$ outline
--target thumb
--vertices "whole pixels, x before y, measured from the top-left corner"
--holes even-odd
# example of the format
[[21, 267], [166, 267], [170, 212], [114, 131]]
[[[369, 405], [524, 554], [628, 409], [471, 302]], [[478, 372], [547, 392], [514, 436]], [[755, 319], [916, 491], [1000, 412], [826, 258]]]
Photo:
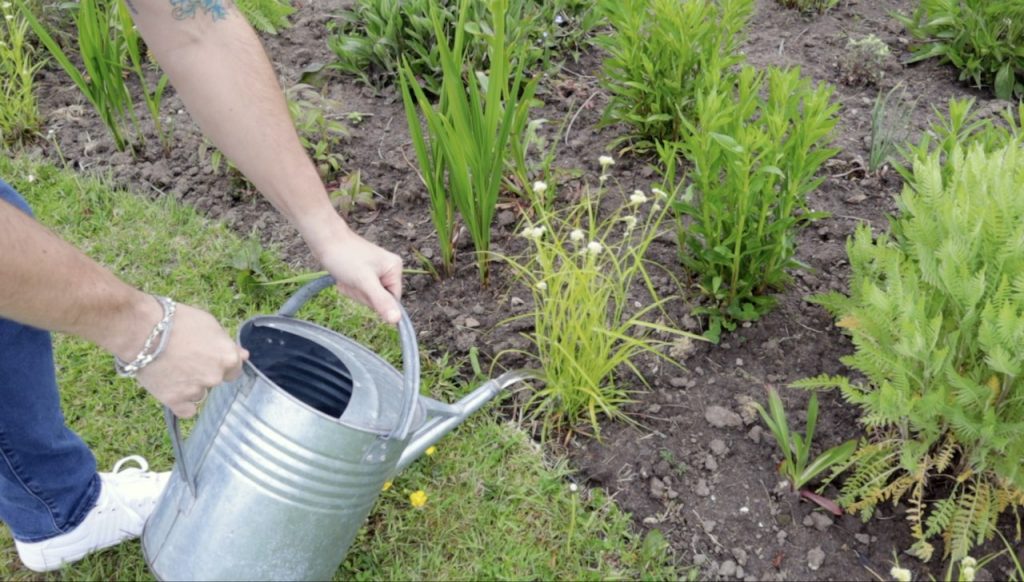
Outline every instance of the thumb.
[[387, 323], [394, 325], [400, 321], [401, 315], [399, 304], [393, 295], [382, 287], [378, 287], [368, 298], [371, 306]]

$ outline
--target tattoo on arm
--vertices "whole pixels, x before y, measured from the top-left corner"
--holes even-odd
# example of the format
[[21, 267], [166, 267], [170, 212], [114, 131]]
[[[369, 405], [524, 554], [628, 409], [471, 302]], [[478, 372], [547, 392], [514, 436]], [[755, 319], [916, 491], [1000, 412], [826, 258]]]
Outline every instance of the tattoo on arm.
[[215, 21], [227, 18], [227, 9], [229, 5], [229, 0], [169, 0], [173, 9], [172, 14], [175, 19], [182, 20], [190, 18], [194, 18], [199, 10], [209, 15]]

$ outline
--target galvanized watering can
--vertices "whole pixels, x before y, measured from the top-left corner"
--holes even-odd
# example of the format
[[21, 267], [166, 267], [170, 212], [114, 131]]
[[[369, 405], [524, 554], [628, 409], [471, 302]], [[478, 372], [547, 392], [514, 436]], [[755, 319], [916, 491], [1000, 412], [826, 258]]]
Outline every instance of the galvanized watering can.
[[273, 316], [255, 316], [240, 327], [239, 343], [251, 353], [240, 378], [213, 389], [188, 439], [182, 442], [175, 416], [164, 409], [177, 461], [168, 486], [143, 531], [142, 544], [146, 560], [153, 573], [162, 580], [331, 580], [386, 482], [508, 385], [535, 375], [529, 370], [512, 371], [485, 383], [453, 406], [419, 395], [419, 361], [415, 332], [403, 309], [399, 330], [403, 360], [402, 374], [365, 347], [329, 329], [293, 318], [299, 307], [334, 281], [326, 276], [303, 287]]

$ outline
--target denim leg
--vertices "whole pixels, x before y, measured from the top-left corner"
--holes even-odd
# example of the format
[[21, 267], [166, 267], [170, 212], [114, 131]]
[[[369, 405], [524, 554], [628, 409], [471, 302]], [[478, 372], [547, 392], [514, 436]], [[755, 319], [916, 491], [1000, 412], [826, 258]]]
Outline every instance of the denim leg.
[[[82, 440], [65, 425], [56, 382], [50, 334], [42, 330], [0, 318], [0, 521], [5, 522], [16, 539], [26, 542], [40, 541], [71, 530], [82, 521], [97, 500], [100, 485], [94, 457]], [[8, 185], [0, 179], [0, 199], [30, 214], [27, 203]]]

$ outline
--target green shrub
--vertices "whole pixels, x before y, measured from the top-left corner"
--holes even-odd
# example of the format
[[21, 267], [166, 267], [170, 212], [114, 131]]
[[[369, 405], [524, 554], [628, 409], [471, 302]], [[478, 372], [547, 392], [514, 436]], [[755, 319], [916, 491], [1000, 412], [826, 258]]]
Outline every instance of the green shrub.
[[[404, 60], [429, 95], [439, 95], [442, 73], [438, 40], [452, 41], [459, 12], [459, 0], [358, 0], [355, 7], [330, 24], [332, 31], [327, 43], [339, 59], [331, 66], [377, 87], [389, 85], [396, 79], [400, 65]], [[511, 0], [507, 7], [505, 25], [508, 42], [522, 50], [520, 57], [528, 71], [546, 62], [552, 54], [572, 53], [597, 24], [597, 13], [588, 0]], [[482, 70], [487, 66], [488, 37], [493, 33], [488, 0], [469, 0], [465, 47], [466, 63], [469, 70]], [[437, 35], [431, 20], [431, 9], [438, 9], [442, 24], [443, 36]]]
[[776, 0], [779, 4], [787, 8], [796, 9], [804, 13], [815, 12], [822, 13], [834, 7], [838, 4], [839, 0]]
[[42, 122], [34, 89], [34, 75], [43, 65], [43, 59], [37, 59], [34, 47], [26, 41], [29, 25], [24, 16], [8, 2], [3, 2], [0, 15], [4, 20], [0, 27], [0, 144], [11, 144], [38, 130]]
[[[766, 293], [783, 288], [789, 280], [788, 270], [802, 266], [794, 259], [797, 229], [824, 215], [807, 209], [805, 196], [823, 181], [815, 176], [821, 165], [838, 151], [827, 147], [836, 123], [838, 106], [831, 102], [832, 87], [824, 83], [816, 86], [796, 69], [769, 69], [766, 73], [744, 66], [733, 83], [703, 89], [697, 94], [694, 110], [695, 125], [687, 124], [685, 142], [659, 148], [667, 168], [673, 168], [678, 150], [692, 163], [691, 184], [675, 206], [680, 218], [678, 234], [682, 263], [696, 279], [709, 304], [697, 311], [710, 317], [707, 336], [716, 342], [722, 326], [733, 330], [736, 321], [755, 320], [772, 307], [774, 299]], [[672, 181], [671, 169], [666, 171], [666, 181]]]
[[843, 485], [840, 504], [868, 519], [879, 504], [906, 498], [910, 508], [907, 515], [916, 541], [911, 552], [926, 561], [933, 554], [932, 539], [942, 535], [946, 556], [962, 560], [973, 547], [994, 536], [998, 516], [1008, 508], [1024, 506], [1024, 351], [1024, 200], [1019, 189], [1024, 180], [1024, 150], [1017, 143], [989, 152], [978, 142], [967, 151], [955, 145], [947, 157], [938, 151], [913, 163], [913, 182], [905, 187], [899, 200], [900, 216], [892, 221], [892, 235], [881, 234], [875, 240], [869, 227], [861, 224], [847, 246], [852, 274], [849, 296], [833, 292], [813, 299], [827, 308], [851, 337], [856, 351], [842, 361], [866, 377], [866, 383], [828, 375], [797, 382], [800, 388], [838, 387], [845, 399], [863, 408], [862, 422], [871, 436], [852, 457], [853, 472]]
[[[644, 254], [659, 233], [668, 210], [666, 192], [634, 192], [616, 211], [606, 216], [598, 216], [607, 174], [603, 174], [599, 189], [587, 192], [565, 210], [558, 213], [542, 204], [534, 204], [535, 215], [524, 222], [523, 236], [531, 242], [524, 258], [507, 258], [519, 280], [531, 290], [534, 309], [523, 317], [532, 320], [533, 330], [529, 337], [536, 351], [525, 355], [537, 359], [545, 377], [545, 387], [533, 393], [525, 405], [529, 415], [542, 421], [545, 434], [553, 428], [573, 428], [582, 421], [588, 421], [591, 429], [599, 434], [598, 416], [628, 421], [621, 407], [630, 401], [629, 392], [619, 384], [620, 374], [632, 372], [644, 384], [646, 380], [634, 362], [639, 356], [649, 354], [668, 359], [662, 350], [667, 342], [651, 337], [654, 332], [666, 337], [689, 338], [694, 336], [651, 321], [669, 298], [659, 298], [652, 285]], [[637, 285], [648, 291], [642, 307], [635, 308], [632, 292]], [[547, 184], [534, 185], [538, 197], [547, 194]], [[609, 165], [601, 163], [605, 173]]]
[[943, 63], [949, 63], [960, 70], [960, 80], [971, 80], [977, 87], [993, 87], [998, 98], [1009, 100], [1024, 97], [1024, 4], [1017, 0], [922, 0], [911, 16], [903, 15], [895, 16], [904, 24], [911, 35], [922, 43], [914, 49], [912, 62], [939, 57]]
[[603, 118], [605, 123], [621, 123], [627, 126], [627, 133], [615, 146], [627, 141], [636, 150], [652, 150], [658, 141], [675, 141], [682, 138], [686, 123], [693, 117], [698, 86], [707, 79], [717, 80], [729, 76], [730, 69], [744, 60], [738, 51], [743, 39], [742, 33], [753, 10], [753, 0], [599, 0], [598, 7], [611, 26], [611, 31], [595, 40], [608, 53], [603, 63], [601, 83], [610, 96]]

